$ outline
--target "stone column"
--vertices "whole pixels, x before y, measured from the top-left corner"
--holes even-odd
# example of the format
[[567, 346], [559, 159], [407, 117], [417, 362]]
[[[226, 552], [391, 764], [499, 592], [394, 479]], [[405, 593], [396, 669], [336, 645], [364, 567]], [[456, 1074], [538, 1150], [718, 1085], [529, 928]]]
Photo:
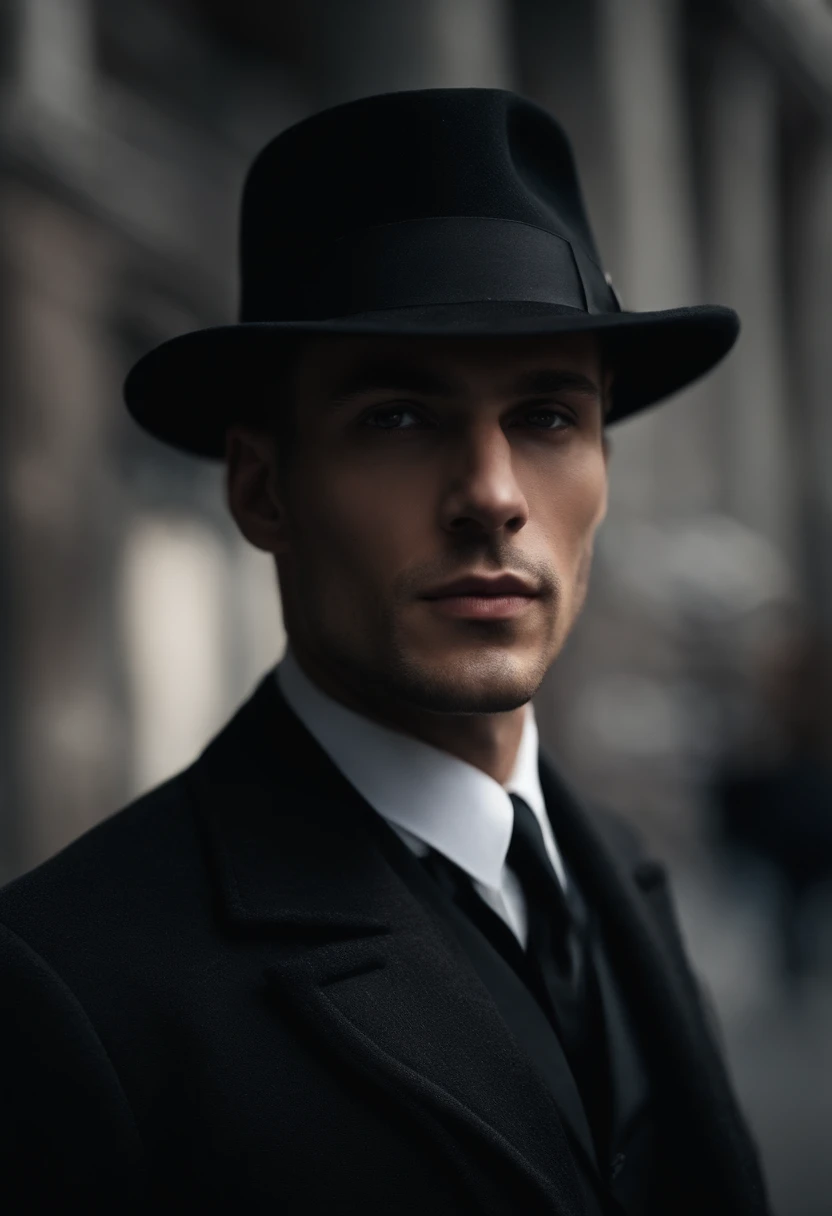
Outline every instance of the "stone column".
[[123, 646], [131, 703], [131, 753], [128, 777], [130, 796], [137, 796], [171, 776], [194, 758], [223, 723], [228, 706], [226, 653], [229, 631], [227, 605], [231, 566], [223, 540], [210, 525], [199, 521], [191, 512], [134, 511], [123, 540], [118, 583]]
[[744, 326], [737, 348], [714, 377], [720, 412], [719, 439], [723, 506], [737, 519], [766, 536], [789, 559], [795, 554], [796, 539], [792, 430], [787, 419], [789, 389], [785, 377], [783, 294], [780, 239], [777, 82], [753, 46], [727, 31], [713, 45], [703, 144], [707, 152], [709, 276], [712, 296], [738, 310]]
[[314, 30], [318, 97], [323, 106], [381, 92], [436, 87], [510, 87], [511, 63], [506, 0], [380, 0], [353, 0], [347, 5], [338, 0], [313, 0], [304, 7], [304, 18]]
[[[609, 187], [614, 206], [615, 246], [606, 256], [625, 308], [641, 311], [701, 303], [701, 294], [691, 172], [681, 68], [682, 9], [678, 0], [598, 0], [598, 51], [601, 83], [605, 87], [610, 138]], [[706, 386], [685, 391], [680, 397], [615, 429], [611, 486], [617, 512], [644, 517], [658, 513], [686, 513], [709, 508], [715, 495]]]
[[20, 105], [53, 111], [65, 119], [85, 116], [89, 109], [94, 78], [92, 25], [93, 15], [90, 0], [17, 0], [17, 40], [15, 92]]
[[13, 702], [15, 813], [18, 823], [15, 869], [25, 869], [48, 856], [116, 808], [121, 794], [125, 744], [119, 685], [119, 648], [112, 602], [112, 574], [123, 504], [111, 448], [110, 407], [117, 400], [118, 382], [100, 341], [98, 311], [108, 271], [109, 247], [94, 225], [41, 195], [6, 184], [0, 221], [0, 242], [5, 258], [10, 305], [5, 316], [4, 343], [10, 362], [4, 368], [3, 440], [0, 459], [6, 496], [9, 610], [4, 629]]
[[[9, 878], [52, 853], [115, 807], [123, 749], [118, 701], [116, 650], [108, 594], [108, 557], [113, 550], [118, 491], [102, 457], [109, 440], [99, 407], [112, 399], [111, 371], [94, 330], [109, 253], [94, 227], [66, 207], [11, 181], [7, 169], [0, 210], [0, 247], [4, 283], [0, 483], [3, 501], [3, 562], [2, 669], [5, 706], [0, 781], [0, 879]], [[15, 40], [4, 100], [4, 141], [23, 141], [17, 151], [32, 152], [24, 132], [53, 123], [66, 124], [87, 114], [92, 88], [92, 15], [89, 0], [18, 0], [11, 27]]]
[[790, 249], [793, 271], [793, 301], [794, 371], [791, 395], [796, 398], [790, 409], [791, 428], [799, 442], [806, 589], [810, 604], [828, 641], [832, 645], [832, 331], [832, 129], [828, 123], [806, 123], [808, 135], [804, 143], [790, 226], [792, 237]]

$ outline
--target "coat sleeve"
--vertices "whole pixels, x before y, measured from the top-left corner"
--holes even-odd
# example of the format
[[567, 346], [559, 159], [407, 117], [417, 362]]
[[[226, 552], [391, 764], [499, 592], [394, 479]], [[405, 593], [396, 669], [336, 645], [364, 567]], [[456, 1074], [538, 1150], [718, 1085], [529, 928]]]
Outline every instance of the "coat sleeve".
[[143, 1152], [135, 1120], [108, 1055], [77, 998], [51, 967], [23, 939], [0, 922], [0, 1205], [6, 1216], [65, 1211], [71, 1205], [86, 1213], [131, 1213], [149, 1209], [144, 1202]]

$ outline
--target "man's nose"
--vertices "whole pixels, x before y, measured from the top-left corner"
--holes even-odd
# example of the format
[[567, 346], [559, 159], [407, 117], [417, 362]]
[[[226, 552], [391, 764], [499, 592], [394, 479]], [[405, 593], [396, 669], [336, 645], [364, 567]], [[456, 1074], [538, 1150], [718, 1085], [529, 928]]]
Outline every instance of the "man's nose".
[[510, 442], [500, 426], [489, 426], [467, 432], [457, 443], [449, 478], [449, 486], [443, 505], [443, 525], [448, 531], [495, 532], [505, 528], [517, 532], [528, 520], [528, 504], [517, 477]]

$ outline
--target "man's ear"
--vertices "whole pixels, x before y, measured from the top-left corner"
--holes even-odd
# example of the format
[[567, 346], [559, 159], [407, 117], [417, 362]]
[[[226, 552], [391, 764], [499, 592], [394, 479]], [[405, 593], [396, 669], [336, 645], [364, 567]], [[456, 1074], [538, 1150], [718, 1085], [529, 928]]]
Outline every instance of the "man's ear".
[[239, 425], [229, 427], [226, 437], [226, 499], [230, 512], [243, 536], [257, 548], [276, 555], [285, 551], [287, 544], [285, 510], [281, 500], [277, 476], [274, 438], [263, 430]]

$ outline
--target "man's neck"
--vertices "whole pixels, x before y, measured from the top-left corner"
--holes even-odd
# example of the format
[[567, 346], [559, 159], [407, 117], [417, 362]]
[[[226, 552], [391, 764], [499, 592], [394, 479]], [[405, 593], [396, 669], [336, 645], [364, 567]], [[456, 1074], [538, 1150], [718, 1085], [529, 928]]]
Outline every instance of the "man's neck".
[[410, 736], [458, 758], [481, 770], [501, 784], [505, 783], [514, 771], [526, 717], [526, 705], [507, 712], [476, 714], [444, 714], [396, 704], [380, 703], [367, 696], [361, 696], [307, 654], [301, 653], [293, 645], [292, 657], [303, 672], [321, 691], [351, 710], [385, 727]]

